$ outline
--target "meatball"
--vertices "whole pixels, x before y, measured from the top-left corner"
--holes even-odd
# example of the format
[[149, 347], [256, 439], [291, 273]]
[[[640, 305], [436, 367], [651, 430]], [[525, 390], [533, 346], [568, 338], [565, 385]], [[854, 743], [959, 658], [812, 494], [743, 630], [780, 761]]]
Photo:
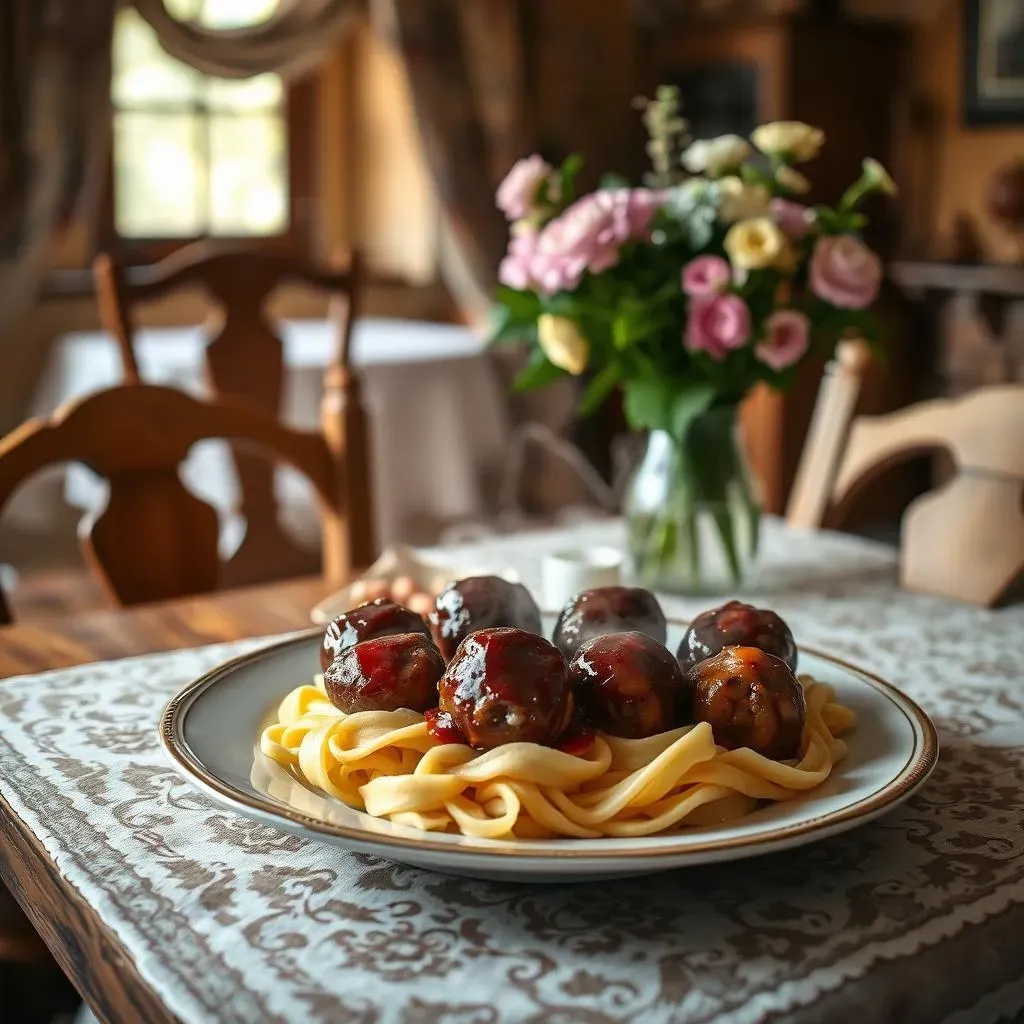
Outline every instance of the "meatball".
[[429, 628], [422, 617], [387, 598], [379, 598], [347, 611], [332, 621], [327, 627], [321, 644], [320, 657], [321, 668], [324, 672], [341, 652], [365, 640], [386, 636], [407, 633], [421, 633], [429, 637]]
[[430, 638], [419, 632], [378, 637], [363, 641], [341, 652], [324, 672], [324, 686], [331, 703], [348, 714], [365, 711], [391, 711], [402, 708], [423, 712], [437, 704], [437, 684], [444, 671], [444, 662]]
[[584, 642], [596, 636], [631, 631], [643, 633], [663, 644], [667, 635], [666, 618], [655, 597], [645, 589], [620, 586], [609, 586], [582, 591], [561, 610], [553, 634], [553, 642], [567, 660], [572, 658]]
[[676, 724], [684, 696], [686, 681], [677, 661], [663, 645], [644, 633], [632, 631], [595, 637], [582, 644], [569, 666], [568, 675], [574, 699], [585, 721], [608, 734], [630, 738], [642, 738], [666, 731]]
[[439, 684], [440, 710], [447, 713], [456, 727], [470, 745], [479, 749], [490, 749], [506, 743], [529, 742], [552, 745], [565, 730], [572, 715], [573, 703], [564, 660], [558, 651], [541, 636], [516, 628], [487, 628], [475, 631], [459, 645]]
[[795, 672], [797, 664], [797, 649], [790, 629], [776, 613], [734, 600], [698, 615], [692, 622], [684, 635], [677, 652], [677, 657], [684, 672], [688, 672], [697, 663], [716, 654], [725, 647], [733, 645], [756, 647], [783, 660]]
[[541, 633], [541, 618], [539, 608], [527, 589], [522, 584], [512, 583], [497, 576], [477, 576], [450, 583], [437, 597], [433, 611], [429, 615], [430, 626], [435, 642], [446, 660], [451, 660], [462, 641], [474, 631], [492, 627], [510, 627], [536, 634]]
[[716, 743], [729, 749], [747, 747], [769, 758], [783, 760], [798, 756], [806, 714], [805, 698], [801, 684], [787, 664], [781, 659], [758, 648], [731, 646], [698, 663], [691, 671], [690, 679], [693, 689], [693, 712], [696, 720], [708, 722], [712, 727]]

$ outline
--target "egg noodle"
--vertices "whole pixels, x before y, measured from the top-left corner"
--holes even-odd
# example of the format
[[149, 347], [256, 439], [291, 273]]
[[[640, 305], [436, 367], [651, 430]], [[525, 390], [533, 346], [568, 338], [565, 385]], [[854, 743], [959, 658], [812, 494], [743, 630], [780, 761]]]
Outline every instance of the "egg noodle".
[[726, 750], [715, 745], [710, 725], [702, 722], [642, 739], [623, 739], [598, 733], [590, 750], [583, 757], [531, 743], [509, 743], [483, 753], [463, 744], [442, 744], [429, 735], [423, 715], [409, 710], [363, 712], [347, 715], [330, 704], [318, 675], [315, 685], [303, 685], [288, 693], [279, 708], [277, 721], [265, 729], [259, 742], [262, 752], [306, 781], [356, 809], [420, 830], [458, 832], [474, 837], [511, 838], [645, 836], [685, 825], [718, 823], [748, 812], [760, 801], [783, 801], [821, 785], [846, 753], [846, 744], [837, 736], [854, 724], [855, 713], [836, 702], [832, 688], [803, 675], [807, 714], [799, 761], [778, 762], [746, 749]]

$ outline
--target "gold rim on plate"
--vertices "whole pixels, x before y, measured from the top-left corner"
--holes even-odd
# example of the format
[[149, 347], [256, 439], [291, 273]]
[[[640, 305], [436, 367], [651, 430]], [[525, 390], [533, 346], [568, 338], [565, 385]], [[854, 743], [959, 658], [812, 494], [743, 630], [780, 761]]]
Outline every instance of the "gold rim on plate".
[[[272, 651], [307, 642], [322, 631], [314, 628], [230, 659], [194, 680], [171, 699], [160, 717], [160, 739], [165, 752], [182, 771], [228, 804], [286, 820], [321, 834], [382, 848], [444, 851], [452, 856], [537, 858], [572, 858], [577, 860], [646, 858], [705, 853], [742, 847], [754, 849], [861, 819], [871, 819], [906, 797], [926, 780], [937, 762], [939, 743], [934, 725], [917, 703], [888, 681], [857, 666], [812, 647], [800, 645], [798, 649], [852, 673], [888, 699], [910, 723], [915, 747], [891, 781], [870, 795], [839, 809], [755, 837], [741, 836], [670, 846], [671, 834], [662, 837], [659, 846], [623, 847], [615, 837], [602, 839], [610, 848], [580, 849], [572, 839], [559, 839], [557, 848], [531, 849], [531, 840], [522, 840], [522, 847], [444, 844], [422, 839], [387, 834], [336, 824], [304, 814], [277, 802], [256, 798], [213, 775], [184, 740], [184, 719], [192, 704], [223, 677]], [[669, 624], [686, 627], [687, 622], [669, 618]]]

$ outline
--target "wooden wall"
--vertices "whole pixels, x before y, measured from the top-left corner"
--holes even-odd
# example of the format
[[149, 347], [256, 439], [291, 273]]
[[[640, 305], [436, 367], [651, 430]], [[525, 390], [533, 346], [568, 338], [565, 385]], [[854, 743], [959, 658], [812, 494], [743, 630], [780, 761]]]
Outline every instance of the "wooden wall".
[[910, 235], [913, 255], [937, 259], [948, 254], [955, 218], [962, 213], [969, 214], [978, 230], [986, 258], [995, 260], [1009, 258], [1009, 239], [989, 218], [985, 210], [985, 196], [989, 178], [999, 166], [1011, 160], [1024, 158], [1024, 127], [974, 127], [963, 125], [962, 108], [964, 5], [961, 0], [940, 4], [935, 0], [940, 13], [915, 31], [915, 86], [924, 123], [917, 132], [911, 194], [906, 197], [911, 213]]

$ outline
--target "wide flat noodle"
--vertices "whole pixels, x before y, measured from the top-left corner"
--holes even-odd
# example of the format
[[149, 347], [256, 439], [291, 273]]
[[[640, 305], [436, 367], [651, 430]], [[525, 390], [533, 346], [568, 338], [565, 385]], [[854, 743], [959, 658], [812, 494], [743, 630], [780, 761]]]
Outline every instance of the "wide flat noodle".
[[292, 690], [279, 705], [278, 721], [263, 730], [259, 744], [263, 753], [329, 795], [369, 814], [426, 831], [445, 831], [483, 838], [642, 836], [677, 828], [726, 822], [751, 811], [759, 801], [785, 801], [821, 785], [847, 750], [839, 734], [854, 726], [855, 713], [836, 702], [832, 688], [803, 675], [808, 712], [799, 760], [775, 762], [747, 748], [728, 751], [716, 746], [711, 727], [705, 722], [634, 741], [600, 734], [584, 757], [529, 743], [511, 743], [483, 753], [461, 744], [440, 744], [429, 735], [423, 715], [410, 711], [342, 713], [327, 701], [321, 681]]

